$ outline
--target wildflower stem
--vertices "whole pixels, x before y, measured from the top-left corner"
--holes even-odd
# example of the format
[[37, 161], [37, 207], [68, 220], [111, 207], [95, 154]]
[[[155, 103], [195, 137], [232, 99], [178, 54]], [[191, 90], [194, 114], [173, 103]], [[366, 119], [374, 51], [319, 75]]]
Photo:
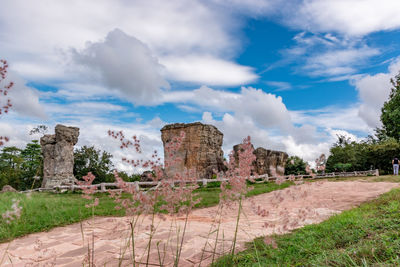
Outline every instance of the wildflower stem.
[[133, 220], [134, 223], [130, 222], [131, 228], [131, 236], [132, 248], [133, 266], [135, 267], [136, 265], [136, 257], [134, 236], [134, 230], [139, 219], [140, 215], [140, 213], [139, 213], [136, 218], [136, 221], [134, 217]]
[[235, 248], [236, 244], [238, 230], [240, 217], [242, 206], [242, 194], [239, 198], [239, 202], [238, 213], [237, 217], [235, 230], [233, 242], [232, 247], [231, 255], [233, 256], [235, 252]]
[[152, 236], [153, 238], [154, 225], [155, 213], [156, 213], [155, 209], [155, 205], [154, 204], [152, 215], [152, 217], [150, 229], [150, 234], [148, 248], [147, 254], [146, 265], [147, 267], [149, 264], [150, 252], [151, 246]]
[[92, 231], [92, 255], [91, 253], [92, 259], [92, 266], [94, 266], [94, 231]]
[[[218, 205], [217, 214], [215, 217], [214, 221], [210, 227], [210, 229], [207, 235], [207, 238], [203, 248], [199, 264], [198, 266], [200, 267], [203, 259], [205, 250], [208, 243], [209, 238], [212, 232], [212, 229], [217, 220], [219, 214], [221, 219], [221, 215], [222, 205], [221, 203]], [[219, 220], [219, 225], [221, 221], [222, 220]], [[217, 233], [217, 239], [218, 237], [218, 231]], [[219, 231], [219, 226], [218, 229]]]
[[213, 250], [212, 263], [214, 263], [215, 256], [218, 242], [219, 232], [221, 223], [222, 213], [222, 204], [221, 207], [221, 211], [219, 218], [217, 230], [215, 241], [214, 247]]
[[11, 243], [12, 242], [9, 242], [6, 248], [6, 249], [3, 254], [2, 258], [0, 262], [0, 266], [1, 266], [5, 258], [6, 254], [8, 254], [8, 250]]
[[189, 213], [190, 210], [188, 206], [186, 213], [186, 215], [184, 227], [181, 240], [178, 254], [177, 255], [174, 266], [177, 267], [178, 267], [178, 265], [182, 249], [183, 245], [184, 238], [187, 225]]

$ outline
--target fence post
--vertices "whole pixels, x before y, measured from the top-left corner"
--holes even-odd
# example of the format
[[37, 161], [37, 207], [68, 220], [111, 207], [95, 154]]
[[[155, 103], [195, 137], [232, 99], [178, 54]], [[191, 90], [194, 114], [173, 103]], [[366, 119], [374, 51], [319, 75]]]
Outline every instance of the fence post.
[[203, 188], [204, 187], [208, 186], [207, 185], [207, 179], [202, 179]]
[[106, 192], [106, 188], [104, 183], [101, 183], [100, 187], [101, 185], [101, 192]]
[[375, 176], [379, 176], [379, 169], [376, 169], [375, 172]]
[[134, 184], [136, 191], [139, 191], [140, 189], [139, 182], [137, 181], [135, 181]]

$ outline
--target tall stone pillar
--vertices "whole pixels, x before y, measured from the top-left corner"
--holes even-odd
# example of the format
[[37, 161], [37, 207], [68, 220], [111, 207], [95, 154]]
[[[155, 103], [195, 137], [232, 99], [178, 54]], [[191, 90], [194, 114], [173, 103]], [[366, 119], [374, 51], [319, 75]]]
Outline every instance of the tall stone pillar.
[[[218, 172], [225, 170], [222, 147], [223, 139], [223, 134], [214, 126], [197, 122], [187, 124], [181, 123], [177, 123], [164, 126], [161, 130], [162, 134], [161, 136], [164, 146], [164, 158], [167, 163], [169, 160], [173, 161], [172, 157], [178, 157], [181, 161], [176, 161], [171, 166], [167, 166], [165, 170], [167, 177], [174, 177], [175, 173], [181, 173], [187, 170], [193, 170], [196, 174], [197, 178], [210, 178], [214, 175], [214, 170]], [[170, 155], [166, 150], [166, 145], [174, 139], [172, 138], [179, 136], [182, 131], [185, 133], [185, 137], [180, 147], [175, 155]]]
[[55, 135], [45, 135], [39, 140], [42, 147], [43, 161], [43, 177], [42, 188], [51, 188], [55, 186], [75, 184], [74, 183], [76, 179], [73, 174], [74, 158], [74, 145], [77, 143], [79, 134], [79, 128], [73, 127], [69, 127], [62, 125], [57, 125], [55, 128]]

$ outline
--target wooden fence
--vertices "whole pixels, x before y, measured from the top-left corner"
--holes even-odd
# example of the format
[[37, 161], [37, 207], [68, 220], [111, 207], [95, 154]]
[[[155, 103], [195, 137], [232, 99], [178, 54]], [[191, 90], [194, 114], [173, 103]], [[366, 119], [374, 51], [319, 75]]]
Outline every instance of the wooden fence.
[[[292, 180], [313, 179], [319, 179], [339, 177], [347, 177], [370, 176], [379, 176], [379, 170], [378, 169], [374, 170], [363, 171], [345, 172], [340, 172], [326, 173], [322, 175], [290, 175], [277, 177], [275, 176], [273, 177], [266, 175], [253, 176], [248, 179], [256, 183], [262, 183], [270, 181], [275, 181], [278, 179], [282, 181]], [[102, 183], [98, 184], [94, 184], [89, 186], [75, 185], [61, 186], [50, 188], [37, 188], [32, 190], [22, 191], [25, 192], [30, 192], [37, 191], [41, 192], [50, 191], [71, 191], [80, 190], [84, 188], [96, 188], [96, 192], [106, 192], [109, 190], [119, 190], [117, 184], [118, 183]], [[161, 182], [137, 182], [127, 182], [126, 184], [133, 186], [138, 190], [154, 190], [160, 186]], [[170, 181], [172, 186], [175, 186], [175, 184], [188, 183], [192, 184], [196, 183], [205, 187], [211, 182], [226, 182], [230, 179], [199, 179], [195, 181], [178, 181], [180, 180]]]

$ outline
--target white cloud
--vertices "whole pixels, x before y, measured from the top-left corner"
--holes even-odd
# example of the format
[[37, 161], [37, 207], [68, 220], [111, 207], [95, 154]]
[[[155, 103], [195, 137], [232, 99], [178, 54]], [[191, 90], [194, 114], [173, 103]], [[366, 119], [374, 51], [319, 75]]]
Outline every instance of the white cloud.
[[109, 88], [120, 90], [122, 94], [134, 103], [144, 105], [148, 104], [161, 95], [161, 88], [169, 88], [169, 84], [162, 76], [163, 67], [153, 55], [149, 48], [140, 41], [133, 37], [127, 35], [119, 29], [115, 29], [108, 34], [103, 42], [89, 43], [83, 51], [74, 51], [74, 57], [77, 62], [99, 71], [104, 82]]
[[336, 76], [354, 73], [357, 71], [356, 66], [359, 66], [366, 62], [367, 58], [377, 55], [381, 52], [377, 49], [366, 47], [362, 47], [360, 48], [351, 48], [336, 50], [329, 50], [320, 54], [317, 54], [307, 60], [305, 67], [304, 67], [306, 71], [311, 71], [311, 74], [316, 75]]
[[310, 0], [299, 2], [287, 11], [285, 15], [286, 22], [295, 27], [315, 32], [335, 32], [347, 35], [354, 35], [359, 36], [368, 34], [372, 32], [387, 30], [392, 30], [400, 28], [400, 18], [398, 14], [400, 10], [400, 2], [396, 0]]
[[358, 115], [359, 104], [356, 104], [352, 107], [336, 107], [332, 106], [321, 109], [312, 110], [308, 110], [290, 111], [291, 117], [294, 123], [301, 125], [308, 124], [324, 129], [344, 129], [348, 131], [354, 131], [358, 132], [369, 133], [371, 129]]
[[212, 113], [208, 112], [204, 112], [202, 118], [202, 122], [207, 124], [211, 124], [217, 127], [224, 135], [224, 139], [223, 148], [226, 156], [232, 150], [234, 145], [239, 144], [245, 137], [250, 136], [252, 142], [255, 147], [259, 147], [259, 146], [271, 149], [283, 150], [286, 148], [281, 144], [272, 140], [268, 131], [262, 128], [258, 127], [250, 117], [245, 119], [237, 117], [228, 113], [224, 114], [221, 120], [217, 120], [213, 118]]
[[240, 65], [233, 62], [205, 55], [190, 55], [192, 56], [166, 57], [160, 59], [161, 63], [165, 65], [167, 70], [167, 77], [173, 80], [201, 84], [226, 86], [241, 85], [254, 81], [259, 77], [253, 73], [253, 69], [249, 67]]
[[204, 86], [203, 86], [198, 89], [190, 91], [178, 91], [165, 93], [162, 99], [160, 99], [160, 103], [190, 103], [207, 110], [215, 112], [233, 112], [238, 117], [242, 118], [244, 120], [250, 117], [258, 124], [265, 127], [275, 128], [281, 131], [286, 132], [292, 128], [290, 115], [281, 97], [273, 94], [264, 92], [263, 90], [250, 87], [242, 87], [240, 93], [235, 93], [221, 90], [217, 90]]
[[380, 73], [373, 75], [366, 75], [361, 77], [357, 77], [353, 82], [355, 86], [359, 93], [361, 104], [358, 110], [358, 115], [367, 123], [369, 127], [373, 128], [381, 126], [380, 117], [382, 107], [384, 103], [389, 97], [391, 86], [390, 79], [399, 73], [400, 69], [400, 58], [396, 58], [390, 65], [387, 73]]
[[[117, 28], [148, 46], [154, 58], [168, 58], [169, 78], [196, 83], [242, 85], [257, 77], [249, 67], [237, 65], [232, 60], [241, 44], [234, 36], [242, 24], [229, 11], [221, 12], [215, 5], [201, 1], [158, 0], [144, 1], [129, 1], [119, 0], [111, 2], [106, 0], [91, 0], [83, 2], [78, 0], [65, 1], [67, 0], [55, 1], [39, 0], [34, 3], [18, 0], [4, 0], [0, 12], [0, 49], [13, 64], [13, 69], [30, 81], [55, 82], [61, 86], [63, 82], [79, 84], [87, 80], [87, 73], [81, 74], [84, 70], [69, 60], [68, 49], [73, 48], [79, 50], [83, 49], [86, 42], [94, 43], [103, 38], [113, 29]], [[177, 58], [197, 59], [196, 64], [185, 64]], [[122, 51], [115, 51], [116, 56], [120, 55]], [[229, 76], [225, 68], [234, 74]], [[133, 59], [127, 54], [128, 59]], [[146, 64], [142, 68], [148, 68]]]
[[27, 117], [32, 117], [44, 119], [48, 117], [47, 116], [42, 105], [39, 100], [39, 93], [34, 89], [26, 86], [26, 81], [14, 72], [12, 71], [8, 73], [7, 78], [5, 82], [13, 81], [14, 85], [9, 91], [9, 97], [13, 106], [10, 110], [12, 112], [17, 112], [19, 115]]
[[266, 84], [272, 87], [277, 88], [275, 91], [284, 91], [291, 90], [293, 88], [291, 84], [287, 82], [277, 81], [267, 81]]

